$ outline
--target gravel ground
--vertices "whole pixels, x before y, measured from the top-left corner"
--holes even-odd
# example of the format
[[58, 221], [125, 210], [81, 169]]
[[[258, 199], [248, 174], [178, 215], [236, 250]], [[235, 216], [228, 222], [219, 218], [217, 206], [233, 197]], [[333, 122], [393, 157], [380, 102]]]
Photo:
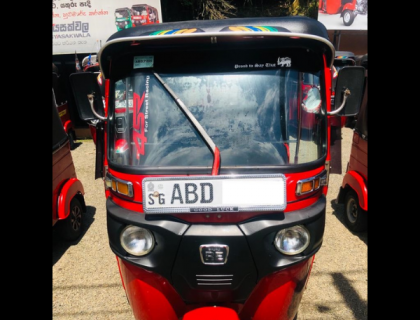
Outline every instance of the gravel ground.
[[[109, 246], [107, 235], [105, 201], [103, 183], [101, 179], [94, 180], [95, 146], [91, 140], [76, 141], [76, 148], [72, 153], [78, 177], [84, 185], [87, 208], [87, 229], [79, 241], [70, 243], [62, 241], [53, 230], [53, 320], [134, 320], [134, 316], [128, 303], [120, 279], [116, 259]], [[367, 233], [352, 234], [345, 226], [343, 220], [343, 205], [335, 205], [335, 202], [349, 156], [352, 130], [346, 128], [342, 129], [342, 175], [331, 174], [327, 200], [326, 225], [323, 244], [316, 256], [311, 275], [299, 307], [298, 320], [362, 320], [367, 319]]]

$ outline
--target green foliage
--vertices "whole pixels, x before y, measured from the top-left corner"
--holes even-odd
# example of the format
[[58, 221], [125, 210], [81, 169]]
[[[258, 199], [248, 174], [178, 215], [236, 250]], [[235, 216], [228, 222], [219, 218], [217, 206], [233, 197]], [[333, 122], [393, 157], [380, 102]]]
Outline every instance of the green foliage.
[[198, 19], [213, 20], [224, 19], [235, 16], [237, 10], [236, 6], [231, 4], [229, 0], [198, 0]]
[[318, 14], [318, 0], [162, 0], [163, 16], [164, 21], [201, 20], [211, 20], [224, 19], [234, 17], [267, 17], [297, 15], [308, 16], [317, 20]]
[[318, 18], [318, 0], [288, 0], [289, 15], [294, 15], [307, 16], [316, 19]]

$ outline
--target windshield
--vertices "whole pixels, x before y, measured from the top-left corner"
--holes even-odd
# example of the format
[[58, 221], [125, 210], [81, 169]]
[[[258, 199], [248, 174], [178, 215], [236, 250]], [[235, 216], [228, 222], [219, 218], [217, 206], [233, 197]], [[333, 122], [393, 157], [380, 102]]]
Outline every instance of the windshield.
[[[301, 105], [305, 98], [303, 93], [308, 85], [319, 89], [319, 74], [306, 74], [292, 68], [274, 68], [276, 69], [238, 71], [211, 73], [158, 73], [163, 80], [188, 109], [220, 150], [221, 160], [221, 168], [236, 166], [277, 166], [311, 162], [326, 155], [326, 126], [325, 105], [321, 108], [309, 111]], [[111, 162], [132, 166], [212, 167], [213, 154], [188, 116], [183, 113], [173, 97], [158, 80], [152, 71], [144, 72], [137, 72], [126, 78], [118, 81], [113, 85], [115, 101], [112, 118], [110, 116], [109, 157]]]
[[135, 15], [147, 15], [147, 12], [146, 7], [142, 6], [133, 6], [132, 8], [134, 16]]
[[128, 18], [130, 15], [129, 10], [123, 9], [125, 10], [119, 10], [115, 12], [115, 17], [119, 19], [122, 18]]

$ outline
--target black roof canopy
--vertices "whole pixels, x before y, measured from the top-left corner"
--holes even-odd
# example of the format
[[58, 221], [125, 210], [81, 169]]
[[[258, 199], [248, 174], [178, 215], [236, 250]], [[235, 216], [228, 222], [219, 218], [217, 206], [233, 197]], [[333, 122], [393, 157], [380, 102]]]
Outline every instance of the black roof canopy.
[[205, 50], [212, 50], [222, 47], [227, 50], [241, 45], [248, 49], [268, 48], [277, 46], [306, 48], [320, 55], [326, 54], [327, 66], [331, 66], [334, 60], [334, 47], [329, 40], [327, 30], [322, 23], [312, 18], [300, 16], [289, 16], [285, 17], [274, 17], [236, 18], [217, 20], [200, 20], [172, 22], [146, 25], [122, 30], [115, 33], [110, 37], [98, 53], [100, 65], [105, 77], [109, 78], [111, 65], [109, 61], [117, 56], [135, 54], [144, 52], [180, 50], [193, 47], [199, 47]]

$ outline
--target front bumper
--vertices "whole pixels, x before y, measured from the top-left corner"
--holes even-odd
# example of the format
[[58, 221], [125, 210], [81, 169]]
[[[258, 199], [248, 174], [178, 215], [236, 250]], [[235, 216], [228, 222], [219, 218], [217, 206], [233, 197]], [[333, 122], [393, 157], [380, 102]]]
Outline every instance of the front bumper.
[[[325, 219], [326, 198], [323, 194], [315, 204], [307, 208], [285, 213], [281, 212], [259, 215], [250, 220], [235, 224], [193, 224], [184, 222], [169, 215], [154, 215], [150, 217], [142, 213], [131, 211], [118, 206], [111, 200], [107, 198], [107, 222], [109, 241], [112, 251], [121, 259], [128, 262], [134, 266], [151, 271], [165, 278], [175, 289], [186, 303], [231, 301], [237, 303], [243, 303], [261, 279], [269, 275], [309, 259], [320, 249], [323, 239]], [[296, 224], [303, 224], [310, 232], [311, 238], [309, 247], [303, 252], [295, 256], [286, 256], [276, 250], [273, 243], [276, 234], [279, 230]], [[128, 224], [136, 225], [150, 230], [154, 235], [156, 242], [156, 246], [148, 255], [141, 257], [135, 257], [127, 254], [120, 244], [120, 232]], [[199, 250], [201, 245], [223, 245], [229, 248], [226, 263], [217, 265], [203, 263], [203, 257]], [[218, 291], [217, 295], [208, 293]]]

